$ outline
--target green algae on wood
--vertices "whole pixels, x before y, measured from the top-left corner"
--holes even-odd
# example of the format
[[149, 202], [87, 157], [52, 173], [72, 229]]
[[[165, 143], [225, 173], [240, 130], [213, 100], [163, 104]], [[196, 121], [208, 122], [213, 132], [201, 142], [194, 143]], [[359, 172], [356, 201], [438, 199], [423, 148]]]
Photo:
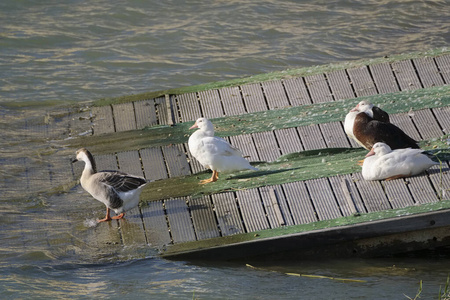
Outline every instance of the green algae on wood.
[[[370, 96], [331, 102], [291, 107], [286, 108], [211, 119], [214, 125], [217, 136], [229, 136], [268, 131], [279, 129], [333, 122], [343, 121], [348, 111], [360, 101], [367, 100], [381, 107], [389, 113], [401, 113], [428, 108], [446, 107], [450, 105], [450, 86], [443, 86], [417, 90]], [[173, 126], [166, 125], [149, 127], [145, 129], [111, 133], [102, 135], [81, 137], [67, 141], [68, 146], [75, 147], [87, 147], [94, 153], [99, 154], [110, 153], [111, 149], [116, 149], [116, 152], [131, 150], [137, 150], [148, 147], [154, 147], [187, 142], [189, 135], [193, 132], [188, 129], [193, 122], [185, 123], [178, 123]]]

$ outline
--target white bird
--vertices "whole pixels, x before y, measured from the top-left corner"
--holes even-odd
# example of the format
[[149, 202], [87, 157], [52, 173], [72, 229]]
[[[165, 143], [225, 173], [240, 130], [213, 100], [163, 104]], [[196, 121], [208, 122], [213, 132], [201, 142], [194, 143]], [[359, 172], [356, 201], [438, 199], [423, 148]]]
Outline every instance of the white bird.
[[[105, 218], [97, 221], [102, 222], [114, 219], [122, 219], [127, 211], [137, 206], [139, 202], [139, 198], [143, 187], [148, 181], [144, 178], [127, 174], [119, 171], [103, 171], [97, 172], [95, 161], [91, 153], [86, 148], [81, 148], [76, 153], [76, 158], [71, 162], [82, 161], [86, 163], [80, 179], [81, 186], [96, 199], [105, 204], [107, 209]], [[111, 208], [118, 215], [111, 218], [110, 213]]]
[[439, 163], [434, 161], [422, 150], [409, 148], [392, 150], [387, 144], [380, 142], [374, 144], [370, 152], [367, 154], [362, 167], [362, 175], [365, 180], [388, 180], [413, 176], [418, 174]]
[[189, 149], [191, 153], [204, 167], [213, 170], [212, 178], [200, 181], [200, 184], [204, 184], [217, 181], [219, 172], [230, 172], [248, 169], [257, 170], [256, 168], [252, 167], [248, 161], [243, 156], [242, 152], [238, 149], [229, 144], [226, 140], [214, 136], [214, 127], [210, 120], [203, 118], [198, 118], [194, 125], [189, 128], [190, 129], [199, 128], [190, 137], [188, 141]]

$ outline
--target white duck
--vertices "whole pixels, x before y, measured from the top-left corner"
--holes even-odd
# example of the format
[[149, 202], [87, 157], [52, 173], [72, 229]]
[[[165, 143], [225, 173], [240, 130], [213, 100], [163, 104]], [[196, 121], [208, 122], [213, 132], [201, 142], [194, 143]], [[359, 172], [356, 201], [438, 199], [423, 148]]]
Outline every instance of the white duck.
[[206, 168], [210, 168], [213, 172], [212, 177], [208, 179], [200, 181], [200, 184], [204, 184], [217, 181], [219, 172], [230, 172], [248, 169], [257, 170], [256, 168], [252, 167], [248, 161], [243, 156], [240, 150], [229, 144], [226, 140], [214, 136], [214, 127], [210, 120], [203, 118], [198, 118], [194, 125], [189, 128], [190, 129], [199, 128], [189, 137], [188, 144], [191, 154]]
[[367, 154], [362, 167], [362, 175], [365, 180], [388, 180], [406, 177], [414, 176], [439, 163], [434, 161], [421, 149], [413, 149], [409, 148], [392, 150], [387, 144], [380, 142], [374, 144], [370, 152]]
[[[124, 217], [125, 212], [137, 206], [139, 202], [139, 198], [143, 187], [148, 181], [144, 178], [127, 174], [119, 171], [103, 171], [97, 172], [95, 161], [91, 153], [86, 148], [81, 148], [76, 153], [76, 158], [71, 162], [82, 161], [86, 163], [80, 179], [81, 186], [96, 199], [105, 204], [107, 208], [105, 219], [98, 220], [98, 222], [108, 221], [114, 219], [120, 219]], [[111, 208], [118, 215], [111, 218], [110, 213]]]

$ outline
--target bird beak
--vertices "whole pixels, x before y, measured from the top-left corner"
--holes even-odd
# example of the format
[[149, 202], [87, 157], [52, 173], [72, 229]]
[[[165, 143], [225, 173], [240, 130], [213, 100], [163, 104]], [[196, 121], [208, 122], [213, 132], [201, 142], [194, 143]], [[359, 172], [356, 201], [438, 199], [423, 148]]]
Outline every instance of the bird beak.
[[375, 155], [375, 153], [373, 149], [374, 148], [372, 148], [369, 153], [367, 153], [365, 157], [369, 157], [373, 155]]
[[74, 163], [78, 161], [78, 159], [77, 158], [73, 158], [72, 160], [71, 158], [71, 163]]
[[189, 129], [193, 129], [198, 128], [197, 122], [195, 122], [194, 125], [189, 128]]
[[353, 112], [359, 111], [359, 104], [358, 104], [350, 111]]

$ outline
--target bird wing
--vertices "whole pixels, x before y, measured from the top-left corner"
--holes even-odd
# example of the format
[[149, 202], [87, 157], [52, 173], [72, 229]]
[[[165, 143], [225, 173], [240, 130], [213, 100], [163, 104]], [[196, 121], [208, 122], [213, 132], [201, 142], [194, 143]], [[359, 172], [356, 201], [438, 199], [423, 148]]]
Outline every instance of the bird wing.
[[127, 192], [136, 189], [147, 182], [147, 180], [143, 178], [118, 171], [103, 171], [103, 176], [98, 180], [102, 183], [111, 187], [118, 192]]
[[242, 152], [237, 148], [228, 143], [227, 141], [221, 138], [217, 137], [205, 137], [207, 138], [203, 138], [201, 142], [203, 147], [211, 154], [215, 155], [232, 156], [243, 156]]

